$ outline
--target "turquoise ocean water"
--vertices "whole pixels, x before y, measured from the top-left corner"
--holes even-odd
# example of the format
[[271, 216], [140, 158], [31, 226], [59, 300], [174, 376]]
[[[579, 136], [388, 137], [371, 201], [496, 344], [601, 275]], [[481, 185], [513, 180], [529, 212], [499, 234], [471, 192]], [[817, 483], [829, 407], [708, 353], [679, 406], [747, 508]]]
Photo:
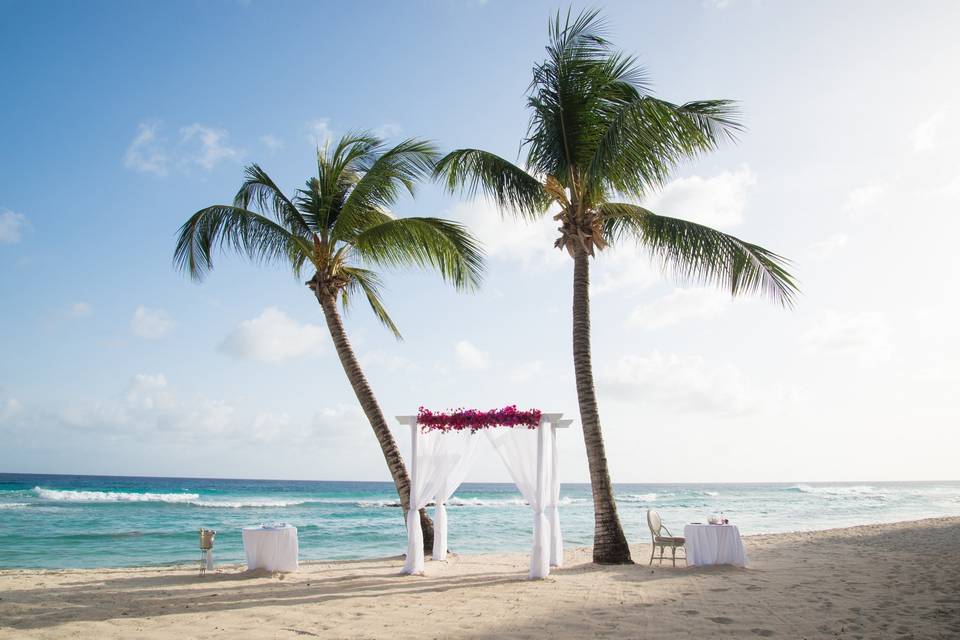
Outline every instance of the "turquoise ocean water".
[[[266, 522], [287, 522], [298, 527], [302, 560], [351, 559], [399, 555], [405, 551], [404, 525], [392, 483], [281, 481], [0, 474], [0, 567], [80, 567], [135, 566], [196, 561], [197, 528], [216, 528], [216, 562], [242, 562], [241, 527]], [[621, 515], [630, 542], [648, 540], [644, 511], [656, 507], [676, 533], [689, 521], [704, 521], [708, 515], [722, 512], [746, 534], [808, 530], [960, 514], [960, 482], [887, 483], [863, 482], [791, 484], [618, 484], [615, 491]], [[530, 512], [512, 484], [464, 484], [450, 503], [450, 549], [462, 553], [528, 549], [532, 525]], [[561, 520], [566, 545], [590, 545], [593, 525], [589, 485], [572, 484], [561, 487]]]

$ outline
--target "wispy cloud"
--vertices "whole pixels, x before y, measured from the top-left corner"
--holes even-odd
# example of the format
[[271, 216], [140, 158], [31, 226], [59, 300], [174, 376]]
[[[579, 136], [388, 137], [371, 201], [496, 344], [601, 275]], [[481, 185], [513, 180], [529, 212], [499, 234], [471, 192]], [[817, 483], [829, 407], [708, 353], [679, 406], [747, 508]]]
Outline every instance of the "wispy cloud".
[[23, 232], [28, 225], [28, 221], [25, 215], [3, 208], [0, 212], [0, 244], [11, 244], [19, 242], [22, 238]]
[[848, 236], [843, 233], [836, 233], [812, 244], [809, 249], [810, 254], [816, 258], [824, 258], [837, 252], [847, 246], [848, 242]]
[[646, 199], [643, 204], [656, 213], [685, 219], [721, 229], [736, 226], [743, 221], [746, 202], [749, 192], [757, 183], [756, 175], [748, 165], [744, 164], [734, 170], [721, 172], [713, 176], [705, 177], [697, 175], [676, 179], [666, 184], [662, 190]]
[[184, 126], [179, 129], [176, 143], [172, 144], [162, 135], [163, 127], [159, 122], [145, 122], [138, 125], [138, 132], [128, 147], [124, 158], [125, 166], [130, 169], [142, 173], [148, 173], [158, 176], [166, 176], [174, 167], [187, 172], [192, 167], [199, 167], [209, 172], [224, 161], [239, 160], [243, 153], [229, 143], [229, 133], [224, 129], [212, 127], [199, 123]]
[[715, 318], [723, 314], [729, 309], [731, 302], [729, 295], [712, 289], [702, 288], [685, 289], [677, 288], [666, 296], [635, 308], [629, 318], [628, 325], [648, 330], [652, 330], [669, 327], [687, 321], [695, 319]]
[[268, 307], [257, 317], [240, 323], [222, 342], [217, 349], [221, 352], [239, 358], [255, 361], [273, 363], [306, 356], [316, 356], [324, 352], [329, 336], [324, 327], [312, 324], [298, 322], [276, 307]]
[[732, 364], [711, 362], [699, 356], [662, 353], [655, 351], [647, 356], [625, 355], [603, 370], [599, 378], [600, 390], [614, 399], [632, 403], [648, 401], [667, 408], [671, 411], [712, 414], [719, 417], [745, 414], [758, 410], [774, 399], [789, 396], [792, 392], [781, 388], [757, 389], [747, 381], [742, 372]]
[[916, 126], [910, 134], [910, 140], [914, 151], [926, 151], [934, 149], [937, 145], [939, 132], [942, 126], [946, 121], [946, 112], [941, 109], [931, 115]]
[[457, 203], [444, 216], [465, 223], [480, 241], [491, 258], [513, 261], [525, 266], [548, 267], [556, 267], [570, 262], [567, 254], [556, 249], [553, 245], [555, 239], [558, 235], [555, 222], [548, 217], [534, 222], [518, 220], [509, 215], [501, 215], [494, 204], [483, 199]]
[[158, 176], [164, 176], [168, 174], [170, 160], [165, 149], [165, 142], [157, 136], [160, 126], [157, 122], [145, 122], [138, 125], [138, 132], [127, 148], [124, 161], [127, 168], [143, 173], [151, 173]]
[[93, 312], [93, 308], [91, 304], [82, 301], [78, 301], [71, 304], [68, 310], [69, 315], [77, 318], [90, 316]]
[[871, 184], [853, 189], [848, 193], [843, 206], [843, 210], [850, 215], [852, 219], [860, 221], [864, 220], [877, 214], [879, 209], [879, 205], [882, 199], [887, 193], [887, 189], [884, 185], [878, 184]]
[[387, 139], [399, 136], [403, 130], [402, 126], [393, 122], [389, 122], [381, 125], [373, 130], [374, 135], [378, 137]]
[[130, 328], [133, 334], [139, 337], [150, 340], [157, 340], [167, 335], [174, 325], [172, 318], [165, 310], [149, 308], [141, 305], [137, 307], [130, 322]]
[[462, 369], [471, 370], [482, 370], [488, 368], [490, 363], [489, 355], [468, 341], [462, 340], [455, 345], [455, 354], [457, 363]]
[[334, 137], [334, 133], [330, 126], [330, 118], [319, 118], [307, 122], [306, 126], [307, 130], [307, 140], [313, 145], [319, 148], [323, 147]]
[[272, 153], [282, 150], [285, 146], [282, 140], [278, 137], [272, 134], [267, 134], [260, 137], [260, 142]]
[[180, 128], [180, 140], [182, 151], [181, 162], [198, 165], [208, 171], [212, 169], [224, 160], [237, 160], [240, 156], [240, 152], [228, 144], [229, 135], [226, 130], [210, 127], [197, 123]]
[[865, 365], [869, 365], [889, 359], [893, 351], [892, 337], [893, 332], [885, 314], [881, 312], [846, 312], [828, 309], [820, 314], [809, 329], [801, 335], [801, 339], [806, 348], [813, 353], [820, 355], [851, 357]]

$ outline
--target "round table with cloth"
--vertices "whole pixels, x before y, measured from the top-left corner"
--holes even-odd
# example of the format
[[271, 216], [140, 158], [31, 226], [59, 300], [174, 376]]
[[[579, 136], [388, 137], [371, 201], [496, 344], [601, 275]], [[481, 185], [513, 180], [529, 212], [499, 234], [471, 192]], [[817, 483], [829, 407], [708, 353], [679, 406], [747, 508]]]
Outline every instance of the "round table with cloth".
[[722, 565], [726, 564], [745, 567], [747, 563], [747, 556], [737, 525], [715, 525], [689, 524], [684, 527], [684, 532], [687, 561], [688, 565]]
[[298, 570], [298, 546], [297, 529], [289, 525], [262, 525], [255, 527], [245, 527], [242, 531], [242, 537], [246, 558], [248, 570], [265, 569], [269, 571], [292, 572]]

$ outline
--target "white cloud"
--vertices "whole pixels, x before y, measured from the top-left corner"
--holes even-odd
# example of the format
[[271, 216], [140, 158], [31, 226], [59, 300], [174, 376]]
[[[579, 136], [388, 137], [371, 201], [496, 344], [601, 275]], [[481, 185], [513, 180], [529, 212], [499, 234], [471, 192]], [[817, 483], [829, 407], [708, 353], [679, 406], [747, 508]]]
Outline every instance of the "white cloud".
[[876, 214], [877, 210], [877, 206], [886, 194], [887, 190], [883, 185], [876, 184], [873, 184], [853, 189], [848, 193], [842, 209], [849, 214], [854, 220], [863, 220]]
[[125, 165], [135, 171], [162, 176], [167, 175], [172, 166], [185, 171], [194, 166], [198, 166], [208, 171], [227, 160], [238, 160], [242, 155], [241, 151], [228, 144], [229, 134], [226, 130], [210, 127], [197, 122], [180, 128], [177, 144], [170, 146], [161, 134], [162, 127], [157, 121], [138, 124], [138, 132], [128, 147], [125, 157]]
[[130, 407], [147, 410], [166, 408], [172, 407], [175, 403], [173, 395], [169, 392], [167, 380], [163, 374], [149, 374], [141, 373], [135, 375], [131, 380], [124, 398]]
[[22, 233], [28, 223], [26, 217], [22, 214], [6, 209], [0, 210], [0, 244], [11, 244], [19, 242], [22, 238]]
[[820, 314], [813, 326], [802, 335], [802, 342], [809, 351], [821, 355], [834, 355], [854, 357], [864, 364], [871, 364], [888, 359], [892, 354], [892, 330], [885, 315], [880, 312], [844, 312], [829, 310]]
[[128, 147], [125, 156], [125, 167], [143, 173], [150, 173], [160, 176], [167, 175], [170, 161], [168, 154], [165, 149], [164, 141], [157, 136], [160, 126], [157, 122], [151, 123], [139, 123], [138, 132]]
[[361, 361], [365, 368], [374, 369], [381, 369], [392, 372], [401, 371], [412, 371], [418, 369], [418, 365], [407, 358], [389, 352], [378, 350], [373, 350], [362, 354]]
[[275, 414], [268, 412], [259, 412], [254, 418], [252, 426], [251, 433], [255, 440], [263, 442], [269, 442], [289, 431], [291, 419], [289, 415], [285, 413], [281, 414]]
[[845, 247], [848, 243], [848, 236], [843, 233], [836, 233], [822, 240], [816, 242], [811, 245], [809, 250], [812, 255], [817, 258], [823, 258], [835, 253]]
[[21, 412], [22, 408], [22, 404], [15, 398], [6, 398], [0, 405], [0, 423], [8, 421]]
[[510, 369], [507, 374], [508, 380], [513, 383], [525, 383], [536, 379], [542, 377], [545, 371], [545, 366], [543, 362], [539, 360], [535, 360], [517, 365]]
[[239, 439], [249, 438], [250, 420], [240, 421], [236, 419], [237, 408], [228, 403], [199, 396], [186, 400], [182, 399], [171, 389], [166, 377], [161, 373], [139, 373], [132, 377], [124, 393], [117, 397], [103, 401], [71, 405], [59, 412], [56, 418], [72, 432], [78, 429], [87, 429], [97, 438], [135, 438], [141, 442], [146, 439], [159, 438], [166, 444], [171, 444], [171, 435], [175, 434], [175, 440], [184, 443], [204, 441], [211, 436], [236, 431], [232, 435]]
[[733, 171], [724, 171], [711, 177], [692, 176], [673, 180], [657, 193], [650, 196], [644, 202], [644, 206], [659, 214], [676, 217], [721, 229], [735, 226], [743, 222], [744, 212], [748, 192], [757, 182], [756, 176], [748, 165], [744, 164]]
[[69, 310], [69, 315], [76, 317], [86, 317], [92, 315], [93, 311], [93, 307], [88, 303], [81, 301], [77, 301], [70, 305]]
[[308, 131], [307, 140], [315, 146], [321, 148], [334, 138], [334, 133], [329, 125], [330, 121], [329, 118], [320, 118], [314, 120], [308, 121], [306, 126]]
[[131, 320], [130, 325], [131, 331], [138, 336], [147, 339], [158, 339], [164, 337], [173, 328], [174, 324], [171, 318], [167, 312], [161, 309], [152, 309], [141, 305], [137, 307]]
[[375, 136], [386, 139], [397, 137], [402, 133], [403, 129], [399, 124], [393, 122], [389, 122], [383, 124], [373, 130]]
[[360, 407], [355, 405], [342, 405], [335, 408], [325, 408], [314, 414], [307, 431], [303, 432], [302, 439], [309, 442], [316, 442], [325, 447], [334, 446], [375, 446], [368, 420]]
[[260, 142], [272, 153], [283, 149], [285, 145], [281, 139], [272, 134], [267, 134], [260, 137]]
[[275, 307], [268, 307], [258, 317], [241, 322], [219, 345], [218, 350], [235, 357], [256, 361], [273, 363], [306, 356], [316, 356], [323, 352], [329, 338], [325, 328], [317, 325], [297, 322]]
[[675, 413], [706, 413], [716, 415], [738, 415], [757, 410], [765, 401], [785, 395], [781, 390], [763, 392], [750, 386], [738, 368], [731, 364], [713, 364], [698, 356], [666, 354], [655, 351], [646, 357], [626, 355], [604, 370], [599, 379], [600, 392], [611, 395], [616, 400], [642, 406], [647, 402], [657, 404]]
[[652, 330], [672, 326], [687, 320], [702, 318], [715, 318], [726, 312], [730, 305], [730, 296], [719, 291], [705, 288], [688, 289], [678, 288], [665, 296], [646, 304], [635, 307], [627, 323], [631, 326]]
[[195, 123], [180, 129], [180, 141], [184, 148], [182, 162], [189, 164], [196, 164], [209, 171], [224, 160], [237, 160], [240, 156], [240, 152], [236, 149], [229, 146], [227, 142], [229, 137], [228, 132], [222, 129], [216, 129]]
[[559, 235], [556, 222], [548, 215], [543, 219], [532, 222], [518, 220], [510, 216], [501, 216], [495, 204], [482, 199], [457, 203], [445, 216], [465, 223], [484, 247], [491, 258], [514, 261], [526, 266], [542, 266], [555, 267], [571, 262], [566, 252], [554, 248], [553, 243]]
[[911, 133], [910, 138], [914, 151], [927, 151], [933, 149], [937, 146], [939, 130], [946, 120], [946, 114], [944, 110], [939, 110], [917, 125]]
[[455, 346], [455, 352], [457, 363], [462, 369], [473, 370], [480, 370], [488, 368], [489, 364], [489, 357], [487, 353], [482, 351], [468, 341], [464, 340], [459, 342]]
[[593, 263], [594, 267], [591, 273], [591, 295], [601, 295], [615, 293], [636, 292], [646, 289], [663, 280], [663, 275], [659, 269], [654, 266], [649, 256], [640, 248], [628, 242], [600, 252]]

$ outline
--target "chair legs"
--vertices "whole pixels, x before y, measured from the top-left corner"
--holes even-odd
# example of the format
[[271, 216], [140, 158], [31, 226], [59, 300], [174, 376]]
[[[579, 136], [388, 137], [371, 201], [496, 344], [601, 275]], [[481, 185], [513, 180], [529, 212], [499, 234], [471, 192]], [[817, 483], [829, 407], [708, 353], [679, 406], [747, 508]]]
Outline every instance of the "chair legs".
[[[652, 544], [651, 554], [648, 565], [652, 565], [654, 559], [658, 560], [660, 565], [662, 565], [665, 555], [665, 549], [666, 545], [660, 545]], [[672, 566], [676, 567], [676, 559], [677, 561], [676, 553], [677, 547], [671, 544], [671, 556]], [[688, 566], [688, 561], [686, 555], [686, 550], [684, 546], [684, 555], [681, 557]], [[658, 546], [660, 550], [659, 556], [656, 555]]]

